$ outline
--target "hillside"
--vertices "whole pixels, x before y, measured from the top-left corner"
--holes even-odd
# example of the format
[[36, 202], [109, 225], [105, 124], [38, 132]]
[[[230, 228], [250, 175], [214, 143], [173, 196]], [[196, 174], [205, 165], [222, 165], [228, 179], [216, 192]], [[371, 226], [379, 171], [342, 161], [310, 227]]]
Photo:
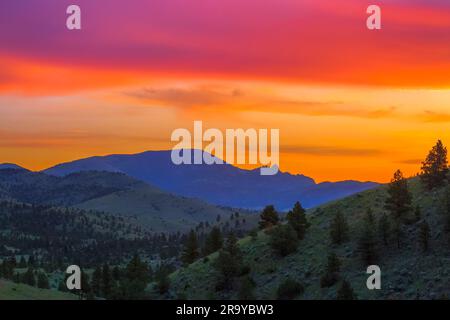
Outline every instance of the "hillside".
[[55, 290], [41, 289], [23, 284], [18, 284], [8, 281], [0, 279], [0, 300], [77, 300], [78, 298], [76, 295]]
[[[359, 299], [436, 299], [450, 295], [450, 270], [448, 266], [450, 262], [449, 244], [448, 239], [443, 230], [443, 217], [440, 211], [444, 194], [444, 188], [431, 192], [424, 191], [418, 179], [414, 178], [408, 182], [413, 196], [413, 207], [420, 206], [423, 217], [418, 221], [412, 221], [404, 226], [404, 237], [401, 248], [397, 248], [393, 240], [385, 247], [377, 237], [377, 250], [379, 257], [377, 261], [382, 273], [381, 279], [382, 289], [370, 291], [366, 288], [366, 266], [362, 261], [356, 248], [361, 230], [363, 215], [371, 207], [377, 222], [383, 211], [384, 202], [387, 196], [386, 186], [363, 192], [309, 211], [308, 218], [311, 225], [307, 230], [305, 239], [301, 241], [296, 252], [283, 258], [274, 253], [268, 242], [269, 236], [263, 231], [259, 232], [256, 239], [246, 237], [240, 241], [239, 245], [244, 257], [244, 264], [250, 267], [249, 275], [255, 284], [254, 296], [258, 299], [276, 298], [276, 291], [281, 282], [289, 278], [296, 280], [305, 287], [304, 294], [296, 297], [302, 299], [335, 299], [338, 283], [329, 288], [320, 288], [320, 278], [324, 273], [329, 252], [334, 251], [341, 261], [341, 278], [349, 281]], [[236, 292], [216, 292], [215, 286], [217, 274], [212, 264], [217, 256], [217, 252], [205, 260], [201, 259], [189, 266], [181, 269], [171, 275], [171, 288], [170, 297], [182, 296], [191, 299], [236, 298]], [[329, 230], [330, 222], [338, 210], [345, 214], [349, 225], [350, 240], [342, 245], [331, 245]], [[430, 226], [431, 234], [429, 251], [424, 254], [421, 250], [418, 240], [419, 224], [424, 218]]]
[[[213, 222], [218, 215], [226, 217], [236, 211], [228, 208], [220, 208], [197, 199], [178, 196], [165, 192], [153, 186], [121, 173], [102, 171], [91, 171], [77, 172], [61, 177], [19, 169], [2, 169], [0, 173], [0, 199], [11, 199], [25, 203], [76, 207], [86, 210], [102, 211], [119, 215], [136, 217], [142, 226], [156, 232], [172, 232], [189, 230], [201, 222]], [[244, 215], [246, 210], [238, 210]]]
[[[75, 205], [79, 208], [91, 210], [102, 211], [126, 216], [129, 215], [135, 216], [141, 224], [148, 227], [150, 231], [159, 231], [163, 230], [168, 232], [187, 231], [202, 222], [214, 222], [218, 216], [228, 217], [236, 211], [245, 214], [245, 210], [233, 210], [229, 208], [220, 208], [209, 204], [198, 199], [176, 196], [144, 185], [137, 188], [119, 191]], [[245, 215], [251, 215], [254, 213], [248, 213]]]
[[250, 170], [244, 170], [228, 164], [218, 165], [174, 165], [171, 160], [171, 151], [149, 151], [138, 154], [122, 154], [88, 158], [60, 164], [42, 172], [57, 176], [64, 176], [76, 172], [92, 170], [100, 170], [125, 173], [130, 176], [156, 186], [166, 191], [184, 196], [198, 198], [213, 204], [224, 206], [255, 209], [261, 208], [268, 204], [272, 204], [281, 210], [285, 210], [297, 201], [301, 201], [304, 206], [308, 208], [378, 186], [371, 182], [345, 181], [337, 183], [330, 182], [317, 184], [313, 179], [300, 174], [293, 174], [282, 172], [272, 176], [260, 176], [260, 169]]

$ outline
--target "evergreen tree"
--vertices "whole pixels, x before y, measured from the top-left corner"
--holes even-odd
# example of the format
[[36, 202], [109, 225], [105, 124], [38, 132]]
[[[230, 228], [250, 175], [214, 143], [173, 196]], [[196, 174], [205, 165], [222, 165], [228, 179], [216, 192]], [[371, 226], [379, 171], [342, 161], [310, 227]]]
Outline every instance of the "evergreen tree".
[[353, 290], [349, 282], [345, 280], [343, 280], [340, 288], [338, 289], [337, 294], [337, 300], [355, 300], [357, 299], [356, 295]]
[[441, 140], [438, 140], [435, 146], [433, 146], [424, 162], [422, 162], [422, 170], [421, 179], [425, 186], [430, 190], [436, 187], [442, 186], [445, 183], [448, 169], [447, 158], [447, 148], [443, 144]]
[[390, 225], [389, 220], [387, 215], [383, 211], [383, 213], [380, 217], [378, 224], [378, 231], [380, 236], [382, 240], [384, 245], [387, 246], [388, 244], [389, 237], [390, 231]]
[[322, 288], [327, 287], [329, 287], [335, 284], [339, 279], [339, 275], [341, 262], [337, 256], [334, 252], [332, 252], [328, 255], [327, 260], [327, 264], [325, 272], [323, 276], [321, 277], [320, 284]]
[[35, 286], [36, 285], [36, 281], [34, 273], [34, 269], [31, 267], [29, 267], [26, 272], [22, 275], [22, 282], [31, 286]]
[[309, 226], [310, 225], [307, 221], [305, 212], [306, 212], [299, 202], [296, 202], [293, 209], [288, 212], [287, 217], [288, 222], [295, 231], [296, 231], [298, 239], [302, 240], [304, 238], [306, 230]]
[[428, 223], [425, 221], [424, 221], [420, 224], [419, 235], [419, 239], [421, 247], [424, 252], [428, 251], [429, 246], [430, 230]]
[[364, 264], [371, 265], [375, 263], [377, 258], [376, 241], [374, 231], [375, 223], [375, 219], [371, 209], [369, 209], [366, 214], [363, 220], [363, 226], [360, 237], [358, 243], [358, 250], [364, 263]]
[[264, 229], [277, 225], [279, 221], [279, 217], [278, 214], [273, 205], [267, 205], [263, 210], [260, 216], [260, 218], [259, 225], [260, 229]]
[[242, 254], [237, 243], [237, 239], [234, 234], [230, 234], [226, 241], [225, 245], [219, 252], [219, 254], [214, 264], [214, 266], [219, 273], [218, 285], [217, 288], [220, 289], [230, 289], [232, 286], [233, 279], [242, 273], [243, 265]]
[[291, 225], [287, 224], [288, 225], [280, 225], [275, 228], [271, 230], [270, 237], [270, 246], [274, 249], [276, 253], [283, 257], [288, 255], [296, 251], [298, 246], [298, 239], [297, 234]]
[[167, 273], [165, 272], [163, 272], [158, 278], [157, 285], [157, 289], [160, 295], [162, 295], [168, 292], [170, 288], [170, 280]]
[[221, 249], [223, 245], [223, 237], [221, 232], [219, 228], [217, 227], [213, 227], [207, 238], [205, 242], [204, 253], [204, 255], [208, 255], [212, 253]]
[[100, 267], [97, 267], [93, 273], [92, 275], [91, 286], [93, 293], [96, 296], [100, 296], [101, 294], [102, 273], [102, 271]]
[[392, 230], [397, 244], [397, 248], [400, 248], [401, 246], [401, 241], [403, 237], [404, 234], [402, 225], [397, 219], [395, 222], [394, 220], [393, 228]]
[[112, 289], [112, 279], [110, 269], [108, 264], [106, 262], [103, 266], [102, 270], [102, 274], [101, 289], [103, 297], [107, 299], [110, 297]]
[[192, 229], [189, 234], [185, 243], [181, 258], [184, 264], [188, 265], [189, 264], [193, 263], [199, 256], [198, 247], [198, 243], [196, 234]]
[[46, 274], [42, 272], [39, 272], [38, 275], [37, 284], [38, 288], [45, 289], [49, 289], [50, 287], [48, 278]]
[[332, 243], [337, 244], [339, 245], [348, 240], [348, 225], [346, 219], [342, 213], [341, 211], [337, 211], [331, 223], [330, 228], [330, 235], [332, 242]]
[[125, 277], [127, 278], [122, 281], [123, 293], [126, 299], [142, 299], [145, 295], [145, 290], [150, 279], [150, 274], [149, 269], [146, 263], [142, 262], [139, 256], [135, 254], [128, 264], [125, 271]]
[[408, 189], [407, 181], [400, 170], [397, 170], [394, 175], [388, 188], [388, 197], [385, 203], [385, 208], [390, 214], [397, 223], [401, 223], [405, 217], [411, 210], [411, 205], [412, 197]]

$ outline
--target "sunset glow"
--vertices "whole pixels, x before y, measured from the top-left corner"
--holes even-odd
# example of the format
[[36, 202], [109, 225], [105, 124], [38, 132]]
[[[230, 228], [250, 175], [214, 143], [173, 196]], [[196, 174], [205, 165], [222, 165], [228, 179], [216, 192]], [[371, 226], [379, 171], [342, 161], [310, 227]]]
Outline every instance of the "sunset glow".
[[217, 128], [280, 128], [281, 170], [308, 175], [317, 181], [356, 180], [388, 181], [397, 168], [410, 175], [420, 171], [420, 162], [438, 138], [450, 145], [450, 2], [446, 0], [418, 0], [378, 1], [383, 11], [383, 30], [369, 31], [365, 26], [367, 1], [280, 0], [210, 1], [162, 0], [102, 1], [76, 0], [83, 13], [83, 30], [70, 32], [65, 28], [66, 8], [72, 1], [31, 0], [0, 2], [0, 162], [12, 162], [34, 170], [41, 170], [58, 163], [96, 155], [171, 149], [170, 133], [177, 128], [191, 128], [194, 120], [202, 120], [205, 126]]

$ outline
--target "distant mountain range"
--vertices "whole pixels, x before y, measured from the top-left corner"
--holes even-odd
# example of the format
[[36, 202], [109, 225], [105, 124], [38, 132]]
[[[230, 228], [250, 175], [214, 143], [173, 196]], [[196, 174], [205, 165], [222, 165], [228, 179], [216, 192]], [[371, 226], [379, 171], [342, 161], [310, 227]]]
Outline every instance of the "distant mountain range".
[[299, 174], [295, 175], [284, 172], [271, 176], [260, 176], [260, 169], [248, 170], [240, 169], [229, 164], [215, 165], [202, 164], [182, 165], [174, 165], [171, 160], [171, 151], [149, 151], [137, 154], [121, 154], [105, 156], [97, 156], [60, 164], [45, 170], [42, 172], [50, 175], [62, 177], [76, 172], [97, 170], [102, 171], [119, 172], [148, 183], [168, 192], [188, 197], [198, 198], [216, 205], [253, 209], [258, 209], [268, 204], [273, 204], [280, 210], [291, 208], [296, 201], [300, 201], [304, 207], [309, 208], [359, 192], [376, 187], [378, 183], [370, 182], [346, 181], [317, 183], [311, 178]]

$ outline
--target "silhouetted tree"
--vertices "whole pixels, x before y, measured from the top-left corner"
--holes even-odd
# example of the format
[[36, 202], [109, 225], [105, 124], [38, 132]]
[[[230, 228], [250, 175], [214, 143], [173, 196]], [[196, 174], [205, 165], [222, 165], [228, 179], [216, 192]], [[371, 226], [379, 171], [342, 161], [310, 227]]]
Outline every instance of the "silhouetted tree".
[[397, 170], [394, 174], [394, 176], [390, 183], [388, 187], [388, 196], [385, 202], [385, 208], [390, 214], [396, 222], [401, 223], [405, 217], [411, 210], [411, 205], [412, 197], [408, 189], [407, 181], [400, 170]]
[[445, 182], [448, 169], [447, 160], [447, 148], [443, 144], [441, 140], [438, 140], [436, 144], [430, 151], [422, 165], [421, 179], [425, 186], [430, 190], [436, 187], [442, 186]]

